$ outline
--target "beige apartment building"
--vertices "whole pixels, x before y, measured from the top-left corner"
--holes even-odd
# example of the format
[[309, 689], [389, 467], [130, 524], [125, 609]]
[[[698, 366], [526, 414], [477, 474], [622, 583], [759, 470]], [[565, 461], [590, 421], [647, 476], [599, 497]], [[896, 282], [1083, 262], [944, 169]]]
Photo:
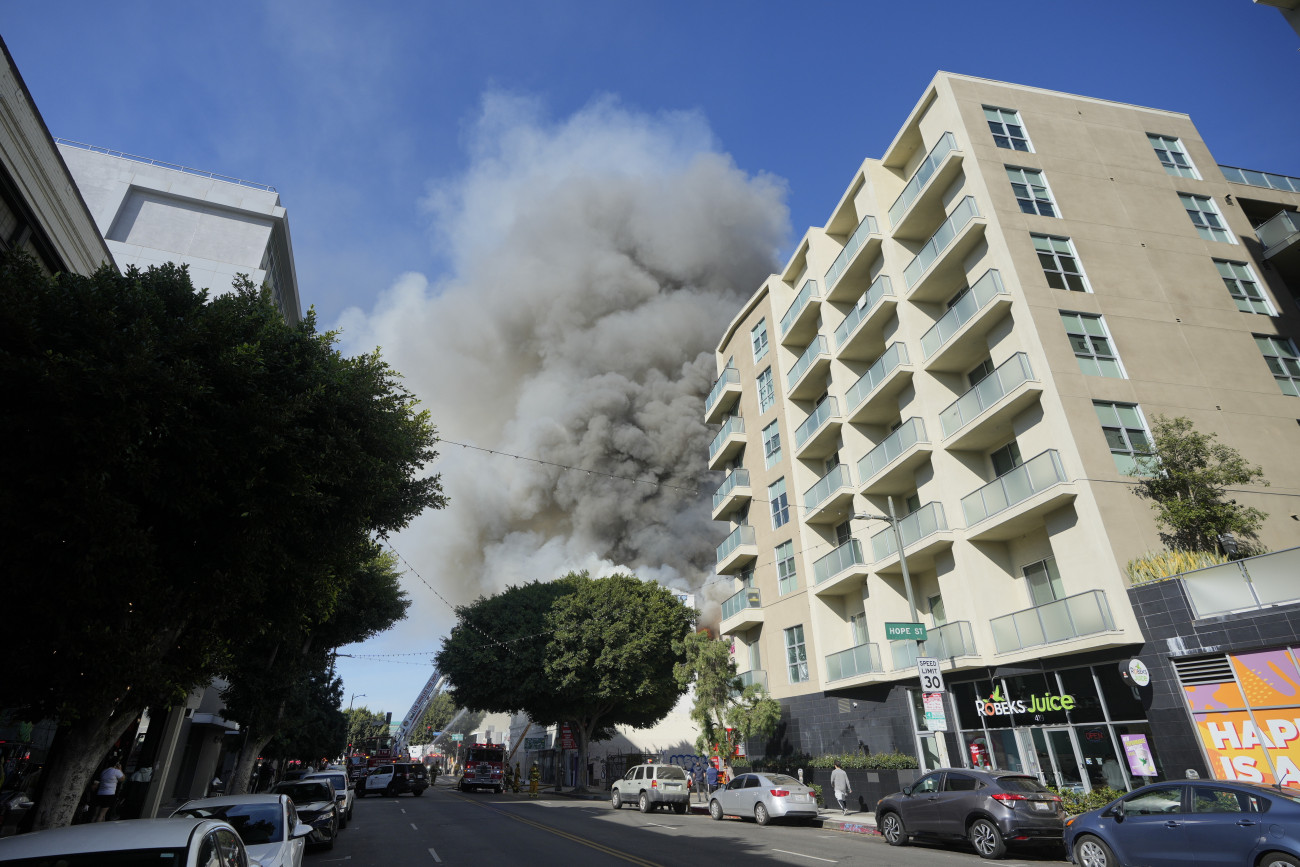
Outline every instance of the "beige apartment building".
[[[1276, 550], [1300, 540], [1300, 366], [1295, 339], [1300, 330], [1300, 179], [1218, 165], [1188, 115], [939, 72], [881, 159], [865, 159], [822, 228], [809, 228], [782, 272], [766, 279], [732, 321], [717, 349], [718, 379], [706, 401], [706, 420], [720, 426], [710, 448], [710, 468], [727, 474], [713, 497], [713, 518], [727, 524], [716, 571], [735, 580], [720, 621], [746, 680], [761, 682], [783, 703], [786, 745], [808, 753], [897, 750], [917, 754], [925, 768], [947, 764], [1032, 770], [1061, 785], [1133, 784], [1133, 750], [1160, 751], [1160, 735], [1147, 725], [1140, 696], [1118, 669], [1145, 641], [1128, 600], [1125, 563], [1160, 546], [1151, 508], [1132, 493], [1133, 456], [1145, 450], [1154, 415], [1184, 416], [1263, 466], [1271, 485], [1236, 497], [1269, 513], [1260, 541]], [[886, 623], [926, 624], [925, 656], [938, 658], [947, 686], [941, 705], [922, 706], [914, 641], [890, 641]], [[887, 520], [896, 513], [905, 562]]]

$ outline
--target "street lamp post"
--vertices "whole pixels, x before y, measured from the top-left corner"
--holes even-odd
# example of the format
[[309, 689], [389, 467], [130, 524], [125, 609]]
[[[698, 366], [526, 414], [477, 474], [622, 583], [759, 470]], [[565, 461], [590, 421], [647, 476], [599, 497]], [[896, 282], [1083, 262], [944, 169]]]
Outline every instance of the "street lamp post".
[[352, 694], [350, 698], [348, 712], [349, 710], [349, 717], [348, 721], [349, 729], [349, 735], [348, 752], [350, 757], [352, 751], [353, 743], [350, 736], [351, 732], [352, 720], [350, 716], [350, 712], [353, 707], [353, 703], [356, 697], [367, 697], [366, 694]]
[[[914, 597], [913, 589], [904, 549], [904, 545], [896, 515], [892, 495], [887, 498], [889, 515], [877, 515], [862, 513], [856, 513], [851, 516], [856, 519], [871, 520], [880, 520], [888, 522], [892, 529], [900, 559], [903, 581], [909, 609], [909, 615], [915, 623], [919, 620]], [[924, 655], [924, 640], [917, 640], [918, 655]]]
[[349, 710], [350, 712], [353, 706], [353, 702], [356, 697], [367, 697], [366, 694], [352, 694], [349, 704]]

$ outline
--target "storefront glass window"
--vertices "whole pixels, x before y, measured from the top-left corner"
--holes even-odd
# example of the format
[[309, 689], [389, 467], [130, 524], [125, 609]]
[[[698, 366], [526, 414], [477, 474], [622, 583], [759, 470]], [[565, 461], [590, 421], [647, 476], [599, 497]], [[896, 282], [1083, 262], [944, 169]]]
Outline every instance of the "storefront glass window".
[[[1117, 758], [1134, 779], [1134, 785], [1162, 781], [1170, 778], [1170, 769], [1166, 768], [1157, 750], [1156, 739], [1152, 736], [1149, 724], [1143, 723], [1115, 724], [1113, 728], [1124, 752]], [[1138, 769], [1148, 773], [1135, 773]]]
[[1058, 673], [1061, 683], [1061, 694], [1071, 696], [1074, 705], [1069, 712], [1069, 719], [1075, 723], [1088, 723], [1103, 722], [1105, 718], [1091, 668], [1064, 669]]
[[952, 684], [948, 685], [956, 707], [959, 727], [964, 730], [977, 729], [982, 729], [984, 724], [982, 715], [977, 711], [976, 699], [979, 698], [987, 700], [992, 691], [992, 685], [987, 681]]
[[995, 717], [996, 723], [990, 718], [989, 725], [1012, 725], [1022, 726], [1033, 725], [1062, 725], [1068, 722], [1067, 712], [1054, 680], [1040, 673], [1006, 678], [1006, 699], [1010, 704], [1011, 715]]
[[1106, 787], [1123, 791], [1128, 788], [1127, 783], [1128, 775], [1124, 766], [1122, 757], [1117, 756], [1109, 729], [1106, 725], [1076, 726], [1075, 732], [1081, 755], [1081, 759], [1092, 789], [1098, 789]]
[[1101, 665], [1094, 667], [1101, 685], [1103, 697], [1111, 720], [1145, 720], [1146, 711], [1139, 696], [1137, 688], [1125, 683], [1122, 679], [1117, 665]]
[[1030, 772], [1022, 759], [1015, 731], [1010, 729], [990, 730], [988, 737], [998, 769], [1024, 773]]

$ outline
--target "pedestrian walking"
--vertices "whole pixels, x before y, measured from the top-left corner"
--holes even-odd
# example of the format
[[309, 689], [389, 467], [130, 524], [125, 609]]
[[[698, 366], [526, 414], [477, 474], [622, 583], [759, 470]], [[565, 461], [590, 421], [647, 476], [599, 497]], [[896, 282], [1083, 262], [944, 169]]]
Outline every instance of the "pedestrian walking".
[[697, 761], [693, 767], [692, 778], [693, 785], [696, 793], [702, 796], [704, 795], [704, 768], [703, 764]]
[[115, 806], [118, 788], [125, 776], [120, 761], [107, 768], [100, 774], [98, 787], [95, 802], [98, 809], [93, 822], [101, 822], [105, 820], [110, 809]]
[[706, 774], [707, 792], [710, 796], [714, 792], [718, 784], [718, 780], [719, 776], [717, 767], [710, 761]]
[[847, 797], [852, 791], [847, 774], [837, 760], [831, 775], [831, 785], [834, 791], [835, 797], [842, 810], [842, 814], [847, 814]]

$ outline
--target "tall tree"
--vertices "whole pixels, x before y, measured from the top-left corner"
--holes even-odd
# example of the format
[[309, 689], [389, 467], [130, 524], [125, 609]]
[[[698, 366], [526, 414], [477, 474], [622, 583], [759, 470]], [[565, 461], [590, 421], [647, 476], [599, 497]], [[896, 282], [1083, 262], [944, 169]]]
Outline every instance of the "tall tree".
[[745, 685], [737, 673], [728, 641], [711, 638], [704, 632], [695, 632], [684, 637], [680, 643], [680, 651], [684, 659], [675, 668], [674, 672], [681, 689], [694, 687], [695, 702], [690, 716], [702, 726], [697, 748], [701, 753], [717, 755], [729, 764], [739, 744], [754, 736], [771, 736], [780, 720], [780, 704], [759, 684]]
[[365, 706], [345, 710], [347, 744], [351, 744], [354, 750], [359, 750], [365, 742], [387, 733], [386, 714], [373, 712]]
[[433, 733], [445, 730], [455, 714], [457, 708], [449, 693], [444, 691], [438, 693], [433, 699], [416, 727], [417, 736], [428, 742], [432, 737]]
[[60, 617], [10, 619], [6, 634], [12, 648], [5, 695], [28, 719], [55, 718], [61, 726], [47, 764], [36, 827], [67, 824], [97, 762], [146, 703], [164, 708], [221, 671], [241, 643], [261, 645], [284, 629], [326, 619], [367, 538], [404, 527], [422, 509], [444, 505], [439, 479], [421, 471], [435, 456], [435, 428], [377, 353], [347, 359], [334, 348], [335, 335], [318, 333], [310, 313], [298, 327], [286, 324], [268, 295], [244, 283], [212, 300], [192, 286], [185, 271], [171, 265], [120, 275], [106, 267], [91, 277], [44, 275], [30, 258], [10, 253], [0, 257], [0, 377], [6, 396], [0, 407], [0, 436], [9, 451], [0, 466], [0, 555], [19, 586], [59, 576]]
[[1151, 501], [1164, 544], [1173, 549], [1214, 552], [1220, 548], [1220, 535], [1229, 533], [1242, 540], [1241, 548], [1249, 550], [1258, 543], [1258, 531], [1268, 515], [1256, 508], [1240, 505], [1228, 495], [1229, 486], [1256, 484], [1268, 486], [1261, 467], [1249, 464], [1237, 450], [1216, 441], [1216, 434], [1197, 432], [1189, 418], [1158, 415], [1152, 421], [1152, 453], [1137, 458], [1137, 496]]

